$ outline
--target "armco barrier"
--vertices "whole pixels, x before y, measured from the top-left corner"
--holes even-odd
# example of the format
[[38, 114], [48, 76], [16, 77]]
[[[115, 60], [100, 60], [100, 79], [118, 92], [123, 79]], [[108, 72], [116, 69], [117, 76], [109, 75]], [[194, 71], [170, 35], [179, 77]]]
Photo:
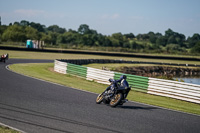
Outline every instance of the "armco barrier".
[[[150, 94], [162, 96], [169, 97], [177, 99], [196, 103], [200, 104], [200, 85], [198, 85], [186, 83], [175, 81], [159, 79], [133, 75], [129, 74], [123, 74], [127, 76], [127, 80], [132, 87], [133, 90], [143, 92]], [[72, 64], [73, 61], [73, 63], [76, 61], [72, 60], [67, 60], [71, 63], [65, 62], [59, 61], [60, 60], [55, 60], [54, 65], [54, 71], [65, 74], [69, 74], [77, 76], [88, 80], [93, 81], [104, 84], [109, 84], [108, 78], [116, 79], [120, 79], [118, 78], [124, 73], [120, 73], [111, 71], [107, 71], [83, 66]], [[81, 63], [77, 59], [76, 64]], [[88, 61], [82, 60], [80, 61], [85, 63]]]

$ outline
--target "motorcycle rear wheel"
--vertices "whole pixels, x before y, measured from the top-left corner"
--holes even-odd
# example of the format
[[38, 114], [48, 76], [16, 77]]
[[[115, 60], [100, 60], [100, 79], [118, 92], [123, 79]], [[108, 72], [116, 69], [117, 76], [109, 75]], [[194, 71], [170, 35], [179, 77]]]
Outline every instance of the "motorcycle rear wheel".
[[96, 99], [96, 103], [99, 104], [102, 102], [104, 97], [103, 98], [103, 94], [99, 94]]
[[113, 99], [111, 99], [110, 104], [111, 107], [116, 107], [121, 101], [123, 96], [122, 93], [119, 93], [115, 95]]

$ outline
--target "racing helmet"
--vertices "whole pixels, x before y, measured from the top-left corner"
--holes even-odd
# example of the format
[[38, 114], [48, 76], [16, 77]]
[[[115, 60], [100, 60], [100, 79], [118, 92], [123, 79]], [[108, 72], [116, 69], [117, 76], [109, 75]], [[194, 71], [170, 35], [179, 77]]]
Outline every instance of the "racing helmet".
[[109, 82], [113, 82], [113, 79], [111, 78], [110, 77]]
[[121, 74], [120, 79], [125, 79], [126, 81], [127, 77], [126, 75], [122, 75]]

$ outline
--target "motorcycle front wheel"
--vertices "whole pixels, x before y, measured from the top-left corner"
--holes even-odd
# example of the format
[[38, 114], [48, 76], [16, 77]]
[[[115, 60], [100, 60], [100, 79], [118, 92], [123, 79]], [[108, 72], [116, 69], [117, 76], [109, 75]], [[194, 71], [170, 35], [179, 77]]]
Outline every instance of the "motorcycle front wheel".
[[103, 98], [103, 94], [99, 94], [96, 99], [96, 103], [99, 104], [102, 102], [104, 97]]
[[116, 107], [121, 101], [123, 96], [122, 93], [118, 93], [111, 99], [110, 104], [111, 107]]

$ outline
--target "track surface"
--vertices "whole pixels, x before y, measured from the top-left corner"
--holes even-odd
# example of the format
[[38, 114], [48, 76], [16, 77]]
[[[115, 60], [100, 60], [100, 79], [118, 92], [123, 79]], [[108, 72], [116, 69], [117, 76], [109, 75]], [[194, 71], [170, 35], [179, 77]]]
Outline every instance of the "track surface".
[[162, 109], [155, 107], [131, 102], [125, 103], [124, 106], [113, 108], [103, 104], [97, 105], [95, 102], [97, 95], [90, 93], [54, 84], [42, 81], [17, 74], [7, 70], [4, 66], [14, 63], [43, 62], [52, 62], [54, 61], [40, 60], [23, 60], [11, 59], [5, 64], [0, 61], [0, 122], [12, 126], [28, 133], [59, 133], [63, 132], [70, 133], [72, 132], [77, 133], [98, 133], [102, 132], [107, 133], [176, 133], [200, 133], [200, 116], [192, 115], [184, 113]]

